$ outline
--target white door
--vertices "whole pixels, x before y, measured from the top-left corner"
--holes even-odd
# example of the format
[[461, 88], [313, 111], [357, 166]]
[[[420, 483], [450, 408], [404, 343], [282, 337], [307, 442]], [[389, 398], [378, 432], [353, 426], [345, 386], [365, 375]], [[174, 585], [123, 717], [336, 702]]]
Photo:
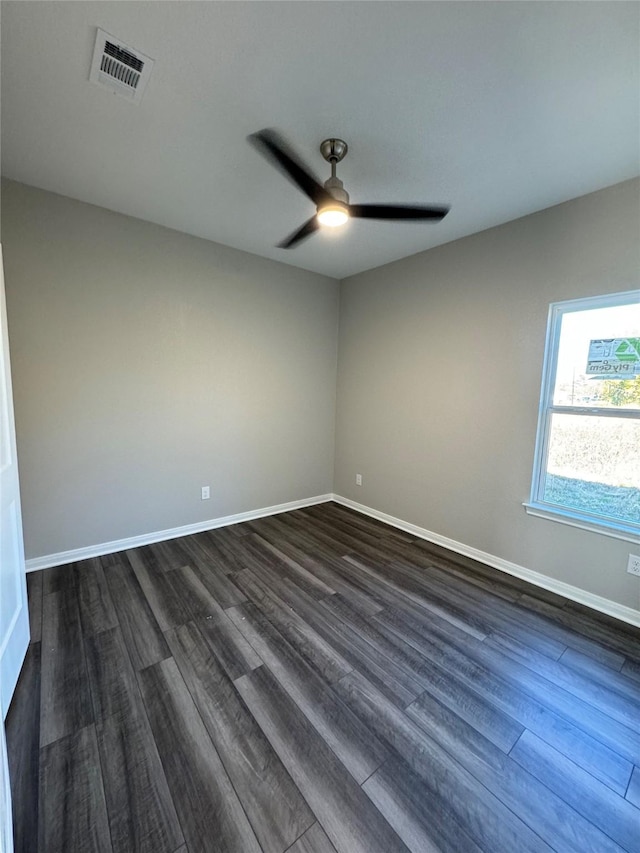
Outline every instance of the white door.
[[2, 853], [12, 850], [11, 814], [9, 785], [4, 744], [4, 721], [29, 642], [29, 625], [18, 475], [9, 354], [2, 254], [0, 246], [0, 708], [2, 712], [0, 716], [0, 846]]
[[0, 471], [0, 706], [6, 715], [26, 652], [29, 640], [29, 624], [20, 502], [9, 354], [2, 254], [0, 246]]
[[3, 712], [0, 704], [0, 853], [13, 853], [12, 813], [10, 784], [6, 749]]

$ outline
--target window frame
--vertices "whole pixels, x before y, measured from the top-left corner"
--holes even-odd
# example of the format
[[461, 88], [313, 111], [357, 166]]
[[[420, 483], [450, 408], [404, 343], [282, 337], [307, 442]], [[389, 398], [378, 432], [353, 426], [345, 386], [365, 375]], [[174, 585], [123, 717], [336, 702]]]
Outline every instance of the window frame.
[[591, 406], [570, 406], [554, 404], [554, 395], [563, 315], [588, 310], [631, 304], [636, 300], [640, 303], [640, 289], [611, 294], [568, 300], [551, 303], [549, 309], [543, 366], [530, 500], [523, 505], [529, 514], [587, 529], [636, 543], [640, 541], [640, 523], [628, 522], [546, 501], [540, 496], [544, 494], [552, 418], [554, 414], [571, 414], [580, 416], [628, 418], [640, 421], [640, 409], [621, 409]]

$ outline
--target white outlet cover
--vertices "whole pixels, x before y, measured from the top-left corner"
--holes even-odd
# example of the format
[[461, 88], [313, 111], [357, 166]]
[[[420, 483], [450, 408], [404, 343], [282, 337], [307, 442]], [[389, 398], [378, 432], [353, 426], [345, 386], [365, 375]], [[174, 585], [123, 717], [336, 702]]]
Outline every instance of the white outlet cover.
[[640, 576], [640, 556], [630, 554], [628, 563], [627, 572], [636, 576]]

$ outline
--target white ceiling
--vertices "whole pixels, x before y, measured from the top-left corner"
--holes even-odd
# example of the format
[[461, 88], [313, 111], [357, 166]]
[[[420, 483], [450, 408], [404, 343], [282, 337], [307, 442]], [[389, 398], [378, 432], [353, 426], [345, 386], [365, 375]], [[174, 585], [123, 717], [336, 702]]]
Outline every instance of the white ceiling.
[[[10, 178], [261, 255], [339, 278], [392, 261], [633, 177], [639, 173], [640, 3], [616, 2], [188, 2], [6, 2], [2, 2], [2, 171]], [[338, 172], [354, 202], [449, 203], [452, 210], [441, 224], [353, 221], [341, 230], [316, 234], [294, 251], [277, 249], [274, 245], [314, 213], [312, 204], [246, 143], [246, 135], [265, 127], [278, 128], [323, 181], [330, 173], [317, 148], [328, 135], [345, 138], [351, 150]], [[142, 103], [137, 106], [87, 82], [97, 26], [156, 60]]]

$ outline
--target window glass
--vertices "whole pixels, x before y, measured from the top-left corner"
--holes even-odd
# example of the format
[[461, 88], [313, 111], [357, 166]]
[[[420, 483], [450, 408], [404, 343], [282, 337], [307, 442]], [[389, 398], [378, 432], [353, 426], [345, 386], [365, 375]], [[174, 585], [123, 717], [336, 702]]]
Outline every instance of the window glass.
[[602, 525], [640, 536], [640, 291], [551, 305], [531, 501], [529, 507], [563, 514], [586, 524]]
[[587, 373], [588, 358], [591, 341], [602, 341], [600, 352], [604, 360], [611, 357], [620, 344], [616, 345], [614, 341], [627, 338], [640, 340], [640, 304], [570, 312], [562, 314], [561, 327], [553, 401], [555, 405], [571, 406], [632, 407], [640, 408], [640, 381], [637, 376], [624, 380], [618, 375], [595, 375]]
[[604, 417], [587, 417], [578, 415], [554, 413], [552, 417], [543, 498], [550, 503], [629, 522], [640, 522], [640, 420]]

